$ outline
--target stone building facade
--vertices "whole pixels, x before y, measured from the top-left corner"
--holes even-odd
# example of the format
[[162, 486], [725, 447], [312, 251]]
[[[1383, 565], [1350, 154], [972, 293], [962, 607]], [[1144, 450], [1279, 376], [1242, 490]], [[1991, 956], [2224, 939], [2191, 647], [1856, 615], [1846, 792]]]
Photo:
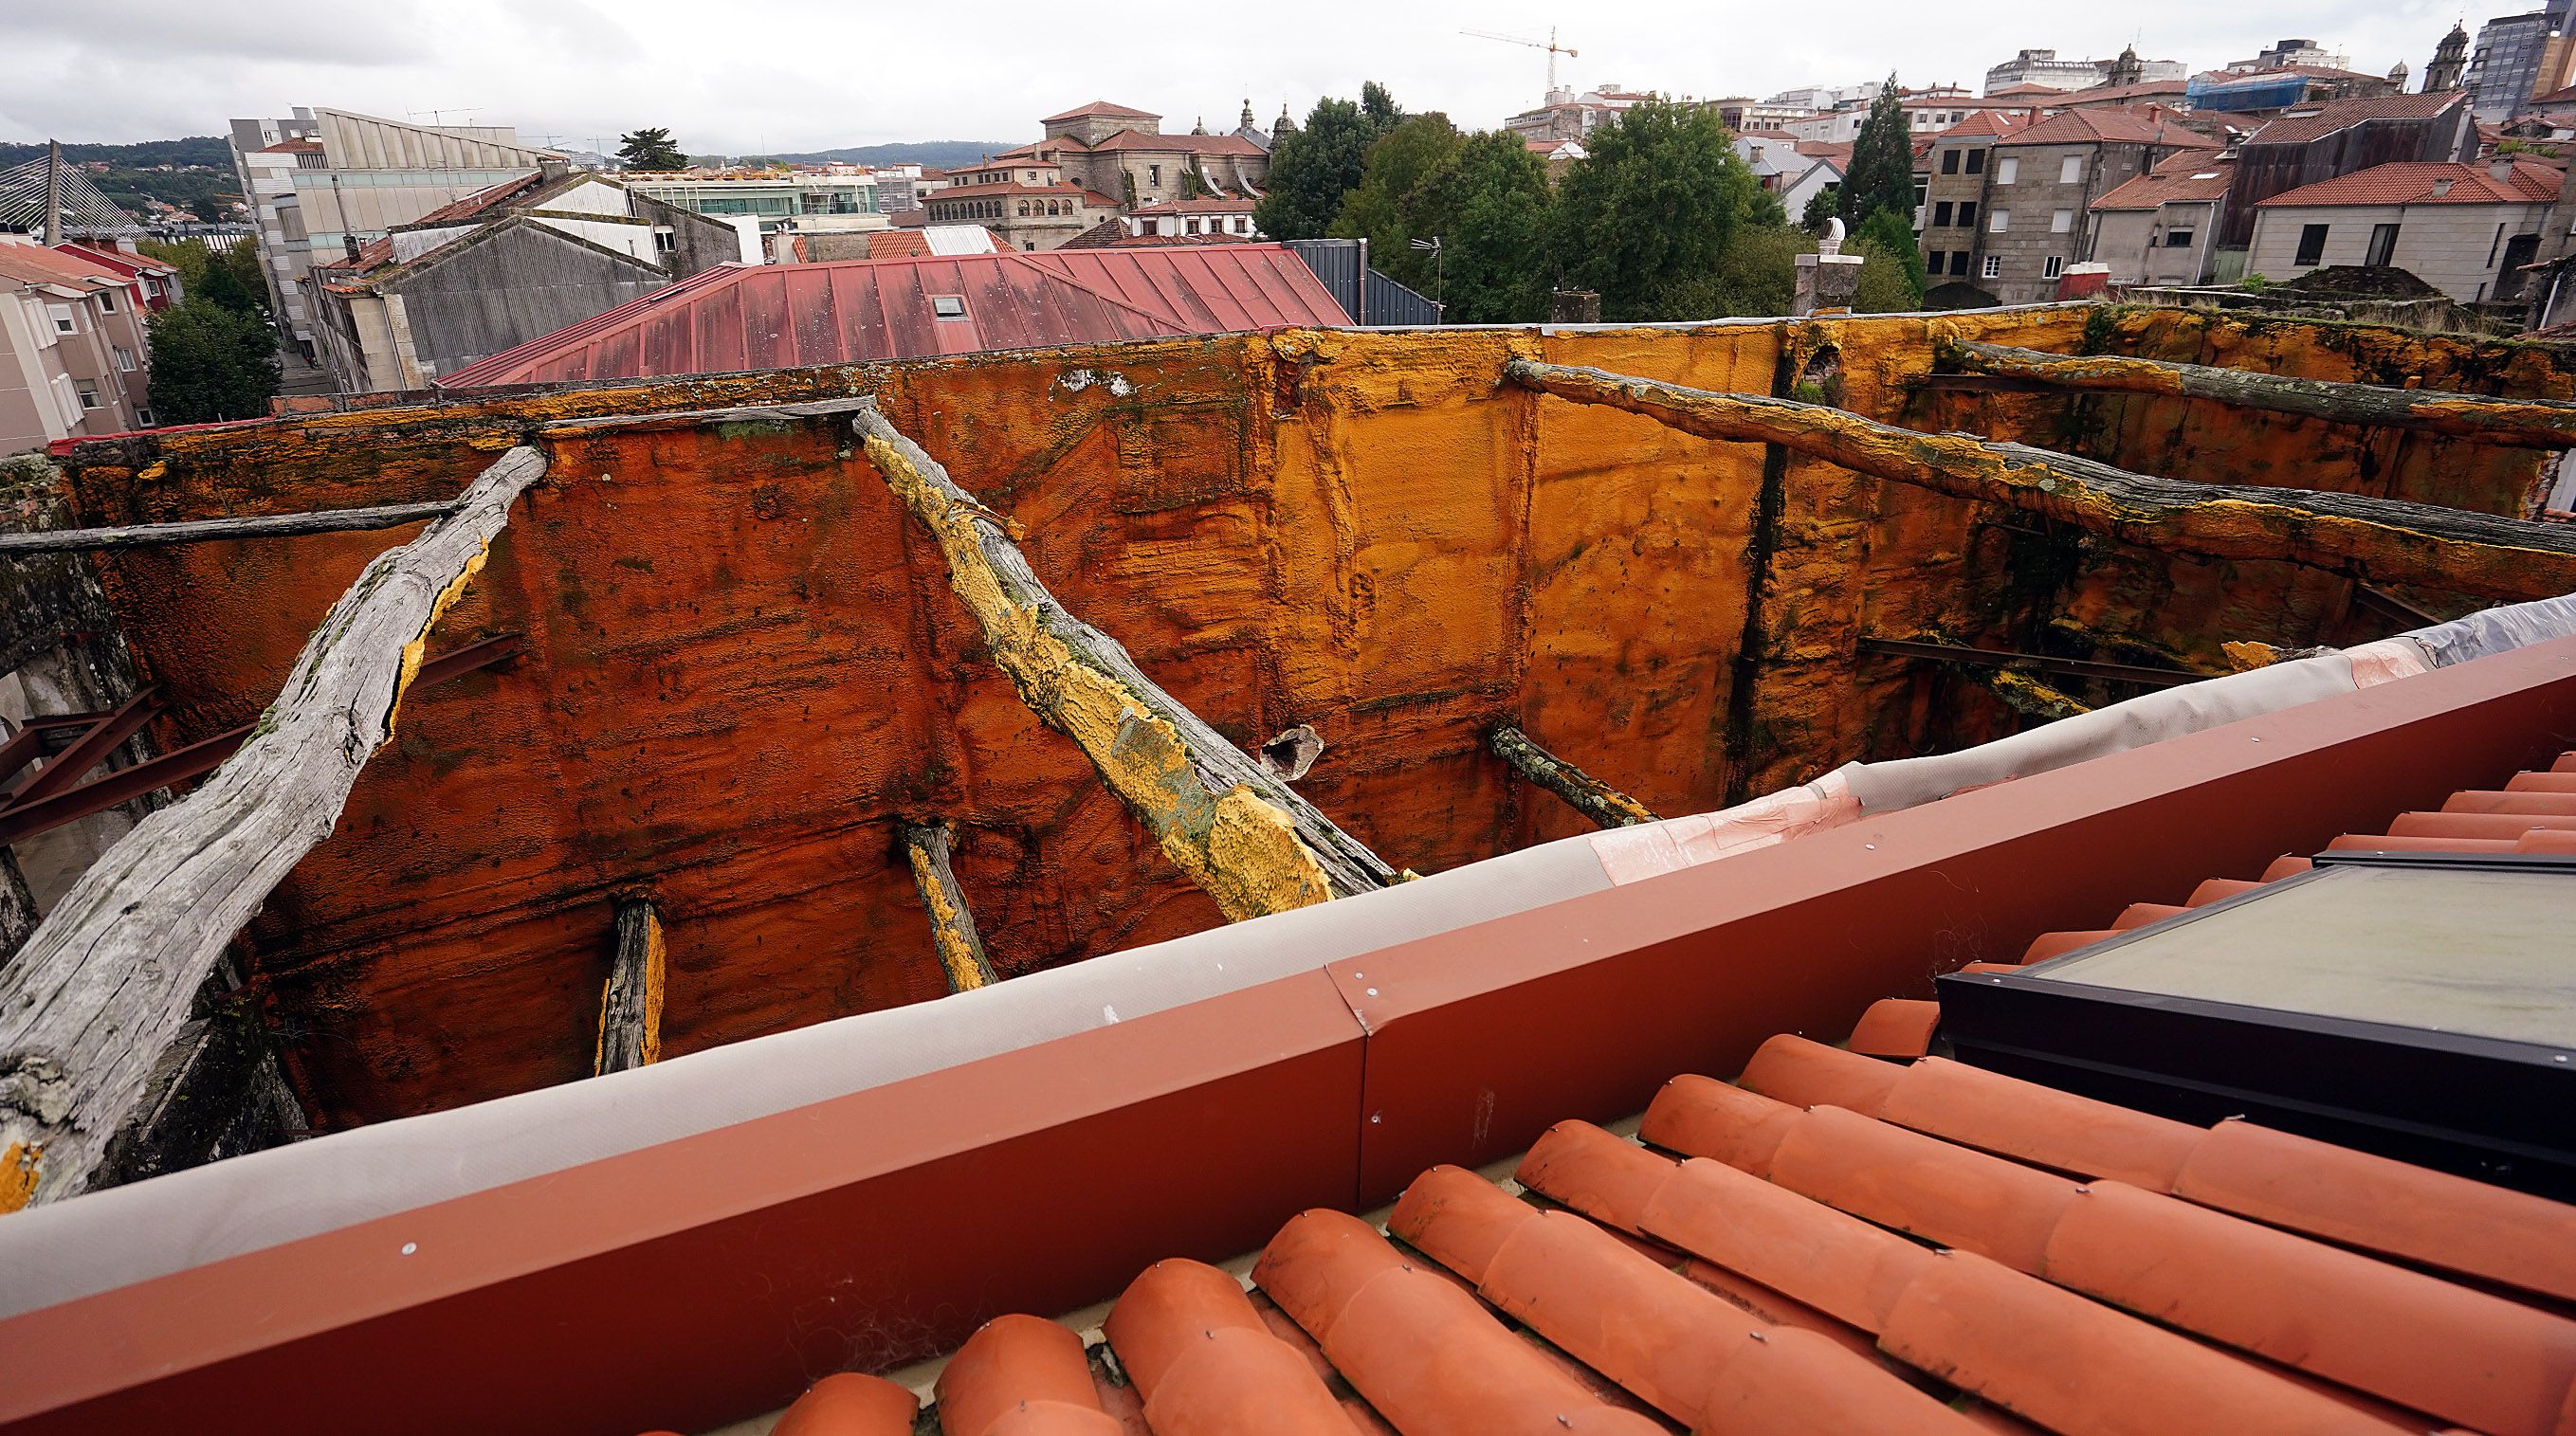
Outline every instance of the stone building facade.
[[1163, 134], [1160, 116], [1102, 100], [1044, 119], [1041, 139], [992, 157], [988, 164], [1032, 162], [1057, 166], [1063, 181], [1105, 198], [1120, 213], [1148, 205], [1209, 195], [1239, 197], [1258, 193], [1269, 174], [1271, 136], [1253, 126], [1248, 101], [1236, 130], [1222, 134], [1205, 133], [1203, 126], [1188, 134]]
[[[2181, 151], [2206, 150], [2215, 158], [2218, 142], [2176, 123], [2167, 111], [2147, 106], [2137, 110], [2076, 109], [1986, 140], [1944, 138], [1936, 144], [1923, 233], [1927, 278], [1937, 263], [1943, 284], [1960, 284], [1992, 303], [2036, 303], [2055, 297], [2062, 273], [2090, 253], [2093, 203]], [[1971, 303], [1964, 289], [1949, 297]]]

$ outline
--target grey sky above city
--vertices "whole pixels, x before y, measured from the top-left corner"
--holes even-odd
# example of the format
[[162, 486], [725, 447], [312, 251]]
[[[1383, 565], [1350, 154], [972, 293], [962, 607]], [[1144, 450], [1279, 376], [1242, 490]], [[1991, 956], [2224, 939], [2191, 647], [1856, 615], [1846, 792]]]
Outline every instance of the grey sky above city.
[[1409, 109], [1443, 109], [1462, 125], [1486, 128], [1540, 99], [1546, 55], [1460, 34], [1462, 26], [1544, 38], [1552, 20], [1579, 57], [1560, 61], [1560, 79], [1710, 97], [1897, 74], [1908, 84], [1980, 84], [1984, 70], [2027, 45], [2107, 57], [2134, 39], [2142, 55], [2214, 69], [2286, 36], [2311, 37], [2375, 74], [2402, 59], [2417, 75], [2458, 7], [2420, 2], [2358, 6], [2321, 0], [2169, 0], [2153, 7], [2071, 6], [2038, 10], [1997, 0], [1844, 0], [1837, 4], [1715, 6], [1642, 0], [1611, 7], [1376, 5], [1323, 24], [1319, 13], [1134, 0], [1103, 16], [1011, 0], [957, 6], [788, 0], [714, 10], [660, 0], [445, 0], [346, 7], [284, 23], [261, 23], [208, 0], [94, 0], [82, 6], [0, 6], [0, 45], [20, 74], [72, 80], [0, 90], [0, 138], [119, 142], [221, 132], [223, 120], [319, 104], [423, 122], [515, 123], [526, 140], [585, 148], [641, 125], [664, 125], [695, 153], [792, 151], [910, 139], [1033, 138], [1038, 117], [1098, 97], [1162, 112], [1167, 128], [1230, 128], [1245, 95], [1265, 126], [1286, 102], [1301, 119], [1319, 94], [1353, 94], [1364, 79], [1383, 80]]

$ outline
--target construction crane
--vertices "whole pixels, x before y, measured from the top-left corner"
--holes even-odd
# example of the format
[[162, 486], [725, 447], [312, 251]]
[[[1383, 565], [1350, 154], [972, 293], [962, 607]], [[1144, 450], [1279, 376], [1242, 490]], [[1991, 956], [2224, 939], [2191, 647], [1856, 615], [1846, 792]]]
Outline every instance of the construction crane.
[[1574, 58], [1578, 53], [1575, 49], [1558, 45], [1556, 31], [1552, 26], [1548, 38], [1545, 42], [1474, 29], [1463, 29], [1459, 32], [1464, 35], [1545, 50], [1548, 54], [1547, 86], [1551, 90], [1556, 89], [1556, 57], [1560, 54]]

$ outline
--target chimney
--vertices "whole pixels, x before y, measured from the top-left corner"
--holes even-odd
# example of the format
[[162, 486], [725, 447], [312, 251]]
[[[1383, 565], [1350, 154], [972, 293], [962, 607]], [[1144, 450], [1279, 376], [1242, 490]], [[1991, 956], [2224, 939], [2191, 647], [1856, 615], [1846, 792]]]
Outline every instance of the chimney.
[[2514, 162], [2510, 157], [2500, 155], [2491, 159], [2488, 168], [2489, 175], [2496, 180], [2509, 182], [2513, 178]]
[[2445, 177], [2434, 180], [2431, 191], [2431, 196], [2437, 200], [2448, 196], [2455, 182], [2452, 178]]
[[344, 250], [347, 261], [354, 266], [360, 261], [361, 243], [354, 233], [344, 233]]
[[549, 183], [562, 179], [572, 172], [572, 164], [568, 158], [560, 155], [547, 154], [540, 156], [538, 167], [542, 181]]

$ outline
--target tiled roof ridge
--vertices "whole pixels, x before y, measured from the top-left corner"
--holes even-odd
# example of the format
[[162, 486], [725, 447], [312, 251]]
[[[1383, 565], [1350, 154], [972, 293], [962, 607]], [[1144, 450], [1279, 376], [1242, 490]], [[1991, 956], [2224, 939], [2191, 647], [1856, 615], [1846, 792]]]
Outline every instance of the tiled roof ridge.
[[2533, 161], [2514, 158], [2503, 178], [2492, 174], [2489, 163], [2401, 161], [2374, 166], [2289, 190], [2258, 202], [2258, 207], [2448, 203], [2549, 203], [2559, 196], [2564, 180], [2563, 170]]

